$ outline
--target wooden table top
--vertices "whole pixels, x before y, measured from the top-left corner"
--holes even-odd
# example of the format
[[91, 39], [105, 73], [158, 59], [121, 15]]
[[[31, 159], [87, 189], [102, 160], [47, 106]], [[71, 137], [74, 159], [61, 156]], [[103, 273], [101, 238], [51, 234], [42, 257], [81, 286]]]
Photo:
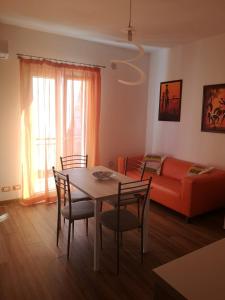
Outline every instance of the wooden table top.
[[[68, 169], [61, 172], [67, 175], [68, 173], [71, 184], [87, 194], [87, 195], [93, 199], [99, 199], [103, 200], [106, 198], [112, 197], [118, 194], [118, 183], [120, 182], [125, 183], [135, 181], [131, 178], [102, 166], [97, 166], [92, 168], [80, 168]], [[98, 180], [91, 174], [96, 171], [111, 171], [115, 174], [113, 177], [107, 180]]]
[[159, 267], [153, 270], [153, 271], [161, 281], [162, 280], [185, 298], [193, 300], [225, 300], [225, 239], [223, 239], [218, 241], [200, 249], [175, 260]]

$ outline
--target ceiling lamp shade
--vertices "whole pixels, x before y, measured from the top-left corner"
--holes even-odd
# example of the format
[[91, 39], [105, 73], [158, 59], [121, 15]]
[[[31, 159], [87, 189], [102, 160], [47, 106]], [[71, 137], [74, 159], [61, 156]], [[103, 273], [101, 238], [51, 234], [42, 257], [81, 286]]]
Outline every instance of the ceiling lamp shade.
[[124, 30], [127, 34], [127, 38], [129, 43], [135, 46], [138, 50], [138, 54], [134, 57], [129, 59], [121, 60], [113, 60], [111, 61], [111, 65], [112, 69], [116, 69], [118, 64], [122, 64], [126, 65], [137, 72], [138, 76], [138, 79], [135, 81], [128, 81], [120, 79], [118, 79], [118, 81], [119, 83], [131, 86], [134, 86], [142, 84], [145, 80], [146, 77], [145, 74], [142, 69], [136, 66], [133, 62], [139, 60], [144, 54], [144, 50], [142, 46], [138, 44], [133, 42], [133, 32], [135, 31], [135, 27], [133, 26], [132, 25], [131, 15], [132, 9], [132, 5], [131, 0], [130, 1], [130, 15], [128, 27]]

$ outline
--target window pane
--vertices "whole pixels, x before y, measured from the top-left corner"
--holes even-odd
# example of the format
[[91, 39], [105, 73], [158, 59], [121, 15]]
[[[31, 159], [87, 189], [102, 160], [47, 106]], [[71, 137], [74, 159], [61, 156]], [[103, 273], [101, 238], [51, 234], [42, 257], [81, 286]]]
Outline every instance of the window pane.
[[85, 154], [85, 102], [82, 93], [83, 88], [82, 87], [82, 82], [78, 80], [67, 80], [67, 96], [66, 117], [67, 115], [66, 126], [67, 132], [70, 133], [72, 127], [73, 136], [71, 136], [74, 150], [76, 154]]
[[[55, 83], [54, 79], [35, 77], [33, 77], [33, 92], [32, 115], [32, 137], [33, 141], [32, 154], [32, 158], [33, 170], [37, 179], [34, 184], [35, 192], [40, 192], [45, 191], [46, 187], [49, 189], [54, 189], [54, 182], [52, 176], [52, 166], [56, 164], [56, 137], [55, 114]], [[50, 176], [46, 183], [45, 176], [46, 170]]]

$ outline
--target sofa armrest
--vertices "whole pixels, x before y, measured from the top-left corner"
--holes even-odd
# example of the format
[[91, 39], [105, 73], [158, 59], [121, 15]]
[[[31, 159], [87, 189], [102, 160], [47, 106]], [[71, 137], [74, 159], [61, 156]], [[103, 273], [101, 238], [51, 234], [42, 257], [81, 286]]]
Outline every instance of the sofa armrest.
[[123, 156], [119, 156], [117, 160], [117, 171], [120, 173], [124, 174], [127, 166], [127, 170], [131, 170], [132, 168], [132, 164], [128, 165], [130, 164], [127, 165], [127, 160], [134, 162], [141, 161], [143, 160], [143, 155], [138, 155], [140, 156], [127, 157]]
[[212, 174], [203, 174], [201, 175], [184, 177], [182, 181], [182, 201], [184, 205], [184, 208], [186, 216], [190, 217], [224, 206], [225, 202], [225, 172], [216, 172], [216, 171]]

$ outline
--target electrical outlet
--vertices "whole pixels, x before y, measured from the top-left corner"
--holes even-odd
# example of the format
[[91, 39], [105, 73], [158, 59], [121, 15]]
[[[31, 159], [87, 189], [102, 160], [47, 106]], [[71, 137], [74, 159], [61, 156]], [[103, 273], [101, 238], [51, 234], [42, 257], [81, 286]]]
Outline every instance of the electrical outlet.
[[21, 185], [19, 184], [15, 185], [13, 185], [12, 188], [14, 191], [19, 190], [21, 189]]
[[2, 187], [1, 188], [1, 192], [7, 192], [11, 191], [11, 187], [9, 186], [4, 186]]

